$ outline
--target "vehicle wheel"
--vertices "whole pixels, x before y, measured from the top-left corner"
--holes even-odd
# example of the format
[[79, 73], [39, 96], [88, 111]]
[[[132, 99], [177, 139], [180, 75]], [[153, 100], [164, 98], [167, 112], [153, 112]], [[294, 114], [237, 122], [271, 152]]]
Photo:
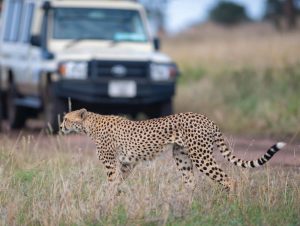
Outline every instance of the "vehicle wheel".
[[3, 111], [3, 103], [2, 105], [3, 100], [2, 97], [2, 93], [0, 89], [0, 133], [2, 129], [2, 125]]
[[160, 117], [166, 116], [170, 115], [174, 113], [172, 101], [170, 101], [163, 103], [160, 107]]
[[134, 120], [136, 120], [138, 115], [138, 112], [133, 112], [135, 113], [130, 113], [130, 117]]
[[2, 129], [2, 122], [4, 110], [3, 109], [4, 103], [3, 105], [4, 100], [3, 102], [3, 97], [1, 87], [2, 89], [1, 80], [2, 82], [1, 76], [0, 74], [0, 133]]
[[64, 115], [67, 111], [67, 105], [66, 101], [62, 98], [55, 96], [54, 92], [53, 91], [53, 86], [49, 85], [46, 89], [45, 91], [46, 91], [44, 95], [44, 117], [45, 127], [50, 133], [54, 133], [54, 134], [59, 132], [59, 127], [60, 123], [62, 120]]
[[19, 129], [23, 127], [24, 127], [26, 120], [28, 116], [28, 112], [26, 108], [16, 105], [15, 101], [17, 97], [17, 92], [14, 84], [11, 84], [8, 89], [7, 94], [7, 114], [9, 127], [12, 129]]
[[147, 116], [150, 118], [154, 118], [167, 116], [173, 114], [173, 107], [171, 99], [170, 101], [164, 102], [155, 107], [149, 111], [148, 110]]
[[1, 107], [1, 112], [2, 120], [6, 119], [7, 117], [7, 106], [6, 101], [7, 103], [7, 97], [6, 92], [2, 92], [1, 95], [1, 100], [0, 98], [1, 105], [0, 103]]

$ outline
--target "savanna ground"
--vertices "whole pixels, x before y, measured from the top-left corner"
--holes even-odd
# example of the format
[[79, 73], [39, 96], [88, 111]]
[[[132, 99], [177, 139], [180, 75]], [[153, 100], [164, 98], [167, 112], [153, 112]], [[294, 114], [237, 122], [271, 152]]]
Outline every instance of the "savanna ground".
[[163, 47], [179, 64], [182, 72], [175, 101], [176, 112], [193, 111], [206, 114], [220, 126], [227, 136], [228, 144], [235, 150], [235, 154], [244, 159], [256, 159], [274, 142], [279, 139], [290, 143], [287, 147], [276, 155], [266, 166], [258, 169], [241, 169], [229, 164], [216, 151], [215, 156], [228, 174], [238, 182], [237, 191], [229, 196], [207, 178], [196, 172], [198, 180], [197, 188], [194, 194], [187, 193], [182, 185], [180, 175], [176, 170], [170, 152], [164, 154], [155, 161], [140, 164], [129, 178], [122, 186], [123, 193], [119, 196], [112, 196], [107, 184], [103, 167], [96, 158], [94, 145], [86, 138], [79, 136], [50, 136], [30, 130], [19, 133], [1, 133], [0, 141], [0, 225], [273, 225], [300, 225], [300, 149], [299, 145], [300, 93], [300, 32], [277, 33], [267, 25], [251, 25], [228, 29], [208, 25], [193, 29], [178, 37], [164, 39]]

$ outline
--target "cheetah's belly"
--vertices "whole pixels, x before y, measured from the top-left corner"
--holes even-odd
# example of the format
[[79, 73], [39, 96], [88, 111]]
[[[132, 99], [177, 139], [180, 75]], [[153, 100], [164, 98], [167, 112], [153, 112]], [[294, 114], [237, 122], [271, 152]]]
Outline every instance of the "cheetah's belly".
[[172, 146], [172, 144], [161, 144], [159, 145], [153, 145], [139, 149], [125, 148], [126, 147], [120, 148], [120, 149], [118, 158], [120, 162], [128, 164], [131, 163], [141, 161], [145, 161], [152, 160], [158, 156], [161, 153], [165, 151], [170, 149], [170, 146]]

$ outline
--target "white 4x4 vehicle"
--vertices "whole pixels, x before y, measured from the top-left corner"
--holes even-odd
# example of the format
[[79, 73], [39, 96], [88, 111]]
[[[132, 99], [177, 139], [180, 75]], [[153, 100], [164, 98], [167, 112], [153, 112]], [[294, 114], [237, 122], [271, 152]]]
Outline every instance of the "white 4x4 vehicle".
[[159, 43], [158, 39], [151, 38], [144, 9], [139, 3], [125, 1], [61, 0], [44, 1], [38, 0], [6, 0], [3, 7], [0, 46], [1, 88], [4, 97], [3, 103], [6, 109], [9, 124], [13, 128], [19, 128], [23, 126], [27, 118], [37, 116], [39, 112], [44, 112], [45, 124], [53, 128], [53, 132], [58, 130], [58, 116], [67, 111], [67, 101], [70, 97], [73, 108], [82, 107], [101, 113], [127, 113], [134, 116], [139, 112], [144, 112], [150, 117], [156, 117], [172, 113], [172, 100], [175, 90], [175, 84], [178, 73], [177, 67], [169, 57], [159, 52]]

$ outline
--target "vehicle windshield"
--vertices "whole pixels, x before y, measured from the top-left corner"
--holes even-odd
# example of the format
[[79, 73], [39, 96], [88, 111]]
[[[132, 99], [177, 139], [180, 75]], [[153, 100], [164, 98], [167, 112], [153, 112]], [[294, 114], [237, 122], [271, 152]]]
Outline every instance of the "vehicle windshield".
[[99, 39], [116, 41], [147, 42], [147, 36], [139, 12], [135, 10], [88, 8], [55, 8], [53, 14], [54, 18], [53, 27], [53, 39], [70, 39], [74, 40], [89, 39]]

